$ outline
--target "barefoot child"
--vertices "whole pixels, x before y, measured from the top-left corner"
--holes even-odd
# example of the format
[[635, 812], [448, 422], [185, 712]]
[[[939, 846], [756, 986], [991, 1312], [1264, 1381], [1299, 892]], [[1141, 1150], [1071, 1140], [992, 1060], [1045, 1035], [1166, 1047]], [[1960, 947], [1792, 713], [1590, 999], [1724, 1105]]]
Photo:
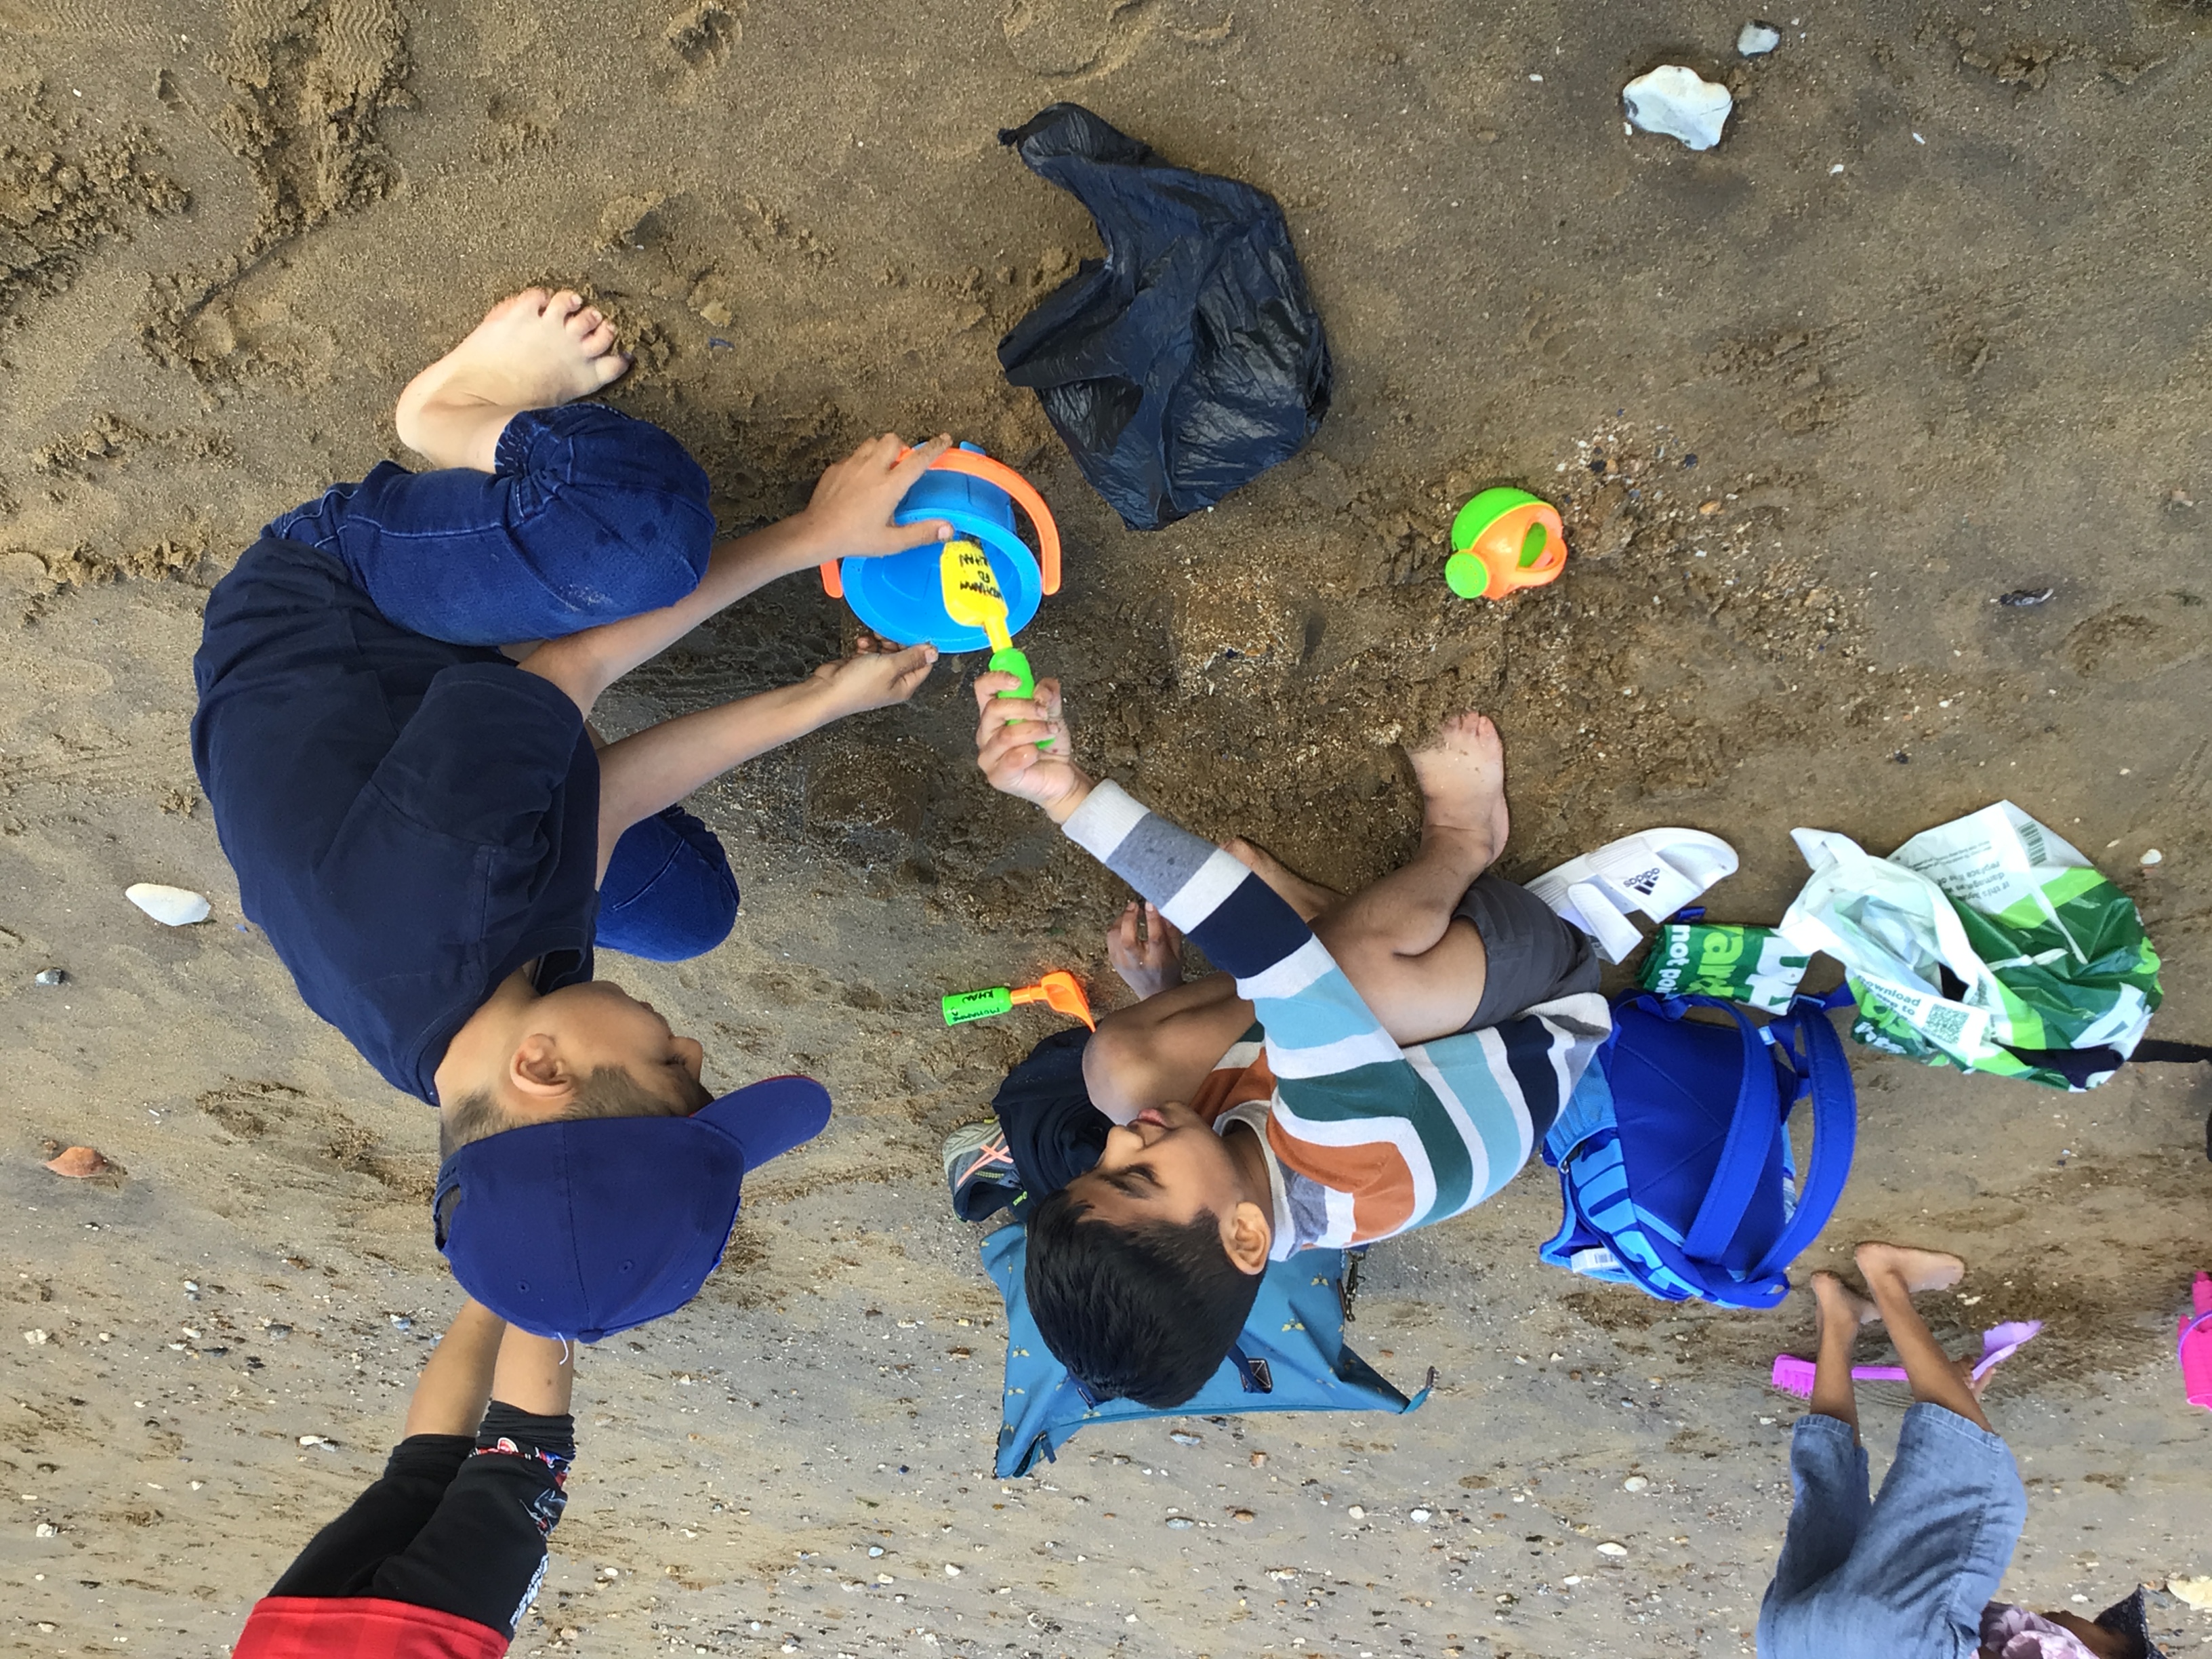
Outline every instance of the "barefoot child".
[[819, 1132], [827, 1097], [787, 1080], [715, 1102], [702, 1082], [702, 1045], [594, 973], [594, 945], [672, 961], [713, 949], [733, 925], [738, 892], [720, 842], [678, 802], [731, 767], [845, 715], [904, 701], [928, 673], [934, 651], [860, 649], [797, 684], [663, 722], [597, 750], [587, 717], [611, 684], [763, 584], [842, 554], [878, 555], [950, 532], [943, 524], [896, 527], [889, 516], [946, 439], [900, 459], [896, 437], [875, 439], [825, 472], [805, 512], [755, 533], [717, 542], [704, 473], [667, 433], [582, 398], [623, 372], [610, 324], [576, 295], [532, 289], [499, 304], [468, 338], [404, 389], [396, 410], [399, 436], [437, 470], [413, 474], [389, 463], [276, 520], [210, 594], [196, 670], [195, 763], [250, 918], [264, 929], [306, 999], [391, 1083], [441, 1112], [440, 1240], [465, 1288], [502, 1316], [542, 1334], [593, 1338], [680, 1306], [720, 1258], [745, 1170]]
[[[1955, 1255], [1872, 1242], [1857, 1247], [1856, 1261], [1872, 1300], [1856, 1296], [1832, 1273], [1812, 1275], [1819, 1315], [1817, 1367], [1810, 1411], [1795, 1425], [1790, 1460], [1794, 1500], [1784, 1547], [1757, 1625], [1761, 1659], [2158, 1659], [2147, 1635], [2141, 1591], [2091, 1621], [2062, 1612], [2040, 1616], [1993, 1600], [2026, 1521], [2026, 1495], [2012, 1454], [1987, 1423], [1970, 1366], [1946, 1353], [1911, 1304], [1912, 1295], [1958, 1284], [1965, 1266]], [[1850, 1355], [1862, 1327], [1882, 1321], [1905, 1367], [1914, 1397], [1880, 1493], [1869, 1499], [1868, 1457], [1859, 1438]]]
[[546, 1540], [565, 1508], [564, 1483], [574, 1450], [571, 1401], [574, 1349], [510, 1328], [473, 1301], [465, 1303], [420, 1374], [403, 1431], [381, 1476], [344, 1513], [323, 1528], [249, 1615], [233, 1659], [337, 1659], [337, 1656], [381, 1656], [387, 1659], [498, 1659], [537, 1594], [547, 1562]]
[[[1030, 1307], [1053, 1352], [1092, 1390], [1161, 1407], [1182, 1402], [1205, 1383], [1234, 1345], [1267, 1264], [1305, 1249], [1361, 1244], [1452, 1217], [1494, 1194], [1519, 1170], [1582, 1075], [1610, 1024], [1586, 948], [1547, 910], [1508, 884], [1482, 878], [1506, 836], [1502, 746], [1483, 716], [1457, 715], [1413, 760], [1425, 805], [1421, 846], [1412, 862], [1314, 921], [1240, 859], [1151, 813], [1110, 781], [1095, 783], [1073, 764], [1057, 684], [1041, 681], [1034, 701], [997, 698], [1012, 678], [987, 674], [977, 680], [979, 763], [996, 788], [1030, 799], [1231, 975], [1158, 989], [1127, 1046], [1145, 1057], [1124, 1076], [1109, 1042], [1099, 1105], [1117, 1120], [1095, 1167], [1039, 1206], [1030, 1221], [1026, 1286]], [[1154, 969], [1165, 980], [1172, 938], [1163, 930]], [[1238, 1044], [1255, 1012], [1263, 1039]], [[1328, 895], [1291, 887], [1311, 908]]]

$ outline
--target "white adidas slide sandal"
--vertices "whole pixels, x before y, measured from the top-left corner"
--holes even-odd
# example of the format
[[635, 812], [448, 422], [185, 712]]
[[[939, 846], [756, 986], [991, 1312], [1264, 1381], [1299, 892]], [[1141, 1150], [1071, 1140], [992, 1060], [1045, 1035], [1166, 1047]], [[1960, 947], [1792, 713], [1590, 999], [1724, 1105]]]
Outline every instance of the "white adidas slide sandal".
[[1604, 960], [1618, 963], [1635, 950], [1643, 939], [1627, 915], [1637, 911], [1659, 922], [1737, 870], [1740, 860], [1732, 847], [1711, 834], [1686, 828], [1658, 828], [1625, 836], [1527, 883], [1527, 890], [1566, 921], [1590, 936]]

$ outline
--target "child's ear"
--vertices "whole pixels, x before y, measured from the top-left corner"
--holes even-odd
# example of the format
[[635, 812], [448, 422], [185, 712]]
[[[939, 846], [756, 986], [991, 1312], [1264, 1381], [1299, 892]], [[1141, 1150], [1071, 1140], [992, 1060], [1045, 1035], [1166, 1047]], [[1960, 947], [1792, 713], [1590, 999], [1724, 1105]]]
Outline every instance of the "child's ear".
[[1239, 1202], [1222, 1223], [1223, 1244], [1231, 1261], [1242, 1273], [1255, 1276], [1263, 1273], [1267, 1265], [1272, 1242], [1272, 1223], [1260, 1206], [1247, 1200]]
[[527, 1102], [550, 1103], [567, 1098], [573, 1092], [574, 1081], [555, 1039], [548, 1033], [534, 1032], [524, 1036], [510, 1058], [507, 1081]]

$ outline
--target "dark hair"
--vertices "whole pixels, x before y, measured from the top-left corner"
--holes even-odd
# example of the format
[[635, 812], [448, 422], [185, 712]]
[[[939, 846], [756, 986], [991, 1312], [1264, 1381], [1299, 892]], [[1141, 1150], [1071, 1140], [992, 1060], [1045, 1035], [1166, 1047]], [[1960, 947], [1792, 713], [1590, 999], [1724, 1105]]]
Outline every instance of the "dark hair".
[[1127, 1228], [1090, 1218], [1091, 1206], [1064, 1190], [1042, 1201], [1029, 1219], [1025, 1286], [1031, 1313], [1052, 1354], [1100, 1398], [1125, 1397], [1157, 1409], [1180, 1405], [1199, 1391], [1233, 1348], [1258, 1294], [1262, 1276], [1241, 1271], [1221, 1243], [1218, 1218], [1207, 1211], [1186, 1224], [1152, 1222]]
[[497, 1133], [540, 1122], [614, 1117], [687, 1115], [706, 1106], [714, 1097], [687, 1073], [680, 1073], [684, 1099], [680, 1105], [672, 1105], [665, 1097], [648, 1090], [625, 1068], [602, 1066], [578, 1081], [568, 1106], [550, 1118], [526, 1117], [507, 1111], [490, 1090], [478, 1091], [453, 1102], [440, 1119], [440, 1156], [441, 1163], [464, 1146]]

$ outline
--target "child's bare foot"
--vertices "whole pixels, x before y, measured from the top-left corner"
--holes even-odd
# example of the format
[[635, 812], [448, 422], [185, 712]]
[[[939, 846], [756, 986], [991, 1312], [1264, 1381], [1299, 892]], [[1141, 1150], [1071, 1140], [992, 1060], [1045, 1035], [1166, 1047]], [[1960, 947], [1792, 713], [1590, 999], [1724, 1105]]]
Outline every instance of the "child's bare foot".
[[1962, 1259], [1946, 1253], [1876, 1242], [1862, 1243], [1854, 1252], [1858, 1267], [1871, 1288], [1877, 1277], [1899, 1282], [1907, 1294], [1946, 1289], [1960, 1282], [1966, 1269]]
[[1296, 874], [1273, 855], [1242, 837], [1232, 837], [1223, 844], [1224, 849], [1253, 871], [1309, 924], [1342, 899], [1342, 894]]
[[1467, 839], [1480, 844], [1480, 867], [1486, 868], [1503, 854], [1510, 825], [1505, 798], [1502, 740], [1493, 723], [1485, 715], [1471, 711], [1448, 717], [1429, 745], [1408, 755], [1424, 794], [1424, 838], [1440, 836]]
[[395, 419], [401, 441], [441, 468], [468, 467], [492, 472], [498, 439], [508, 418], [521, 410], [560, 405], [606, 386], [629, 367], [629, 359], [616, 350], [614, 330], [603, 314], [573, 291], [530, 289], [498, 303], [460, 343], [410, 381], [398, 398]]
[[1880, 1320], [1880, 1312], [1873, 1303], [1850, 1289], [1838, 1275], [1824, 1270], [1813, 1273], [1810, 1283], [1818, 1310], [1819, 1327], [1816, 1336], [1838, 1325], [1856, 1328]]

